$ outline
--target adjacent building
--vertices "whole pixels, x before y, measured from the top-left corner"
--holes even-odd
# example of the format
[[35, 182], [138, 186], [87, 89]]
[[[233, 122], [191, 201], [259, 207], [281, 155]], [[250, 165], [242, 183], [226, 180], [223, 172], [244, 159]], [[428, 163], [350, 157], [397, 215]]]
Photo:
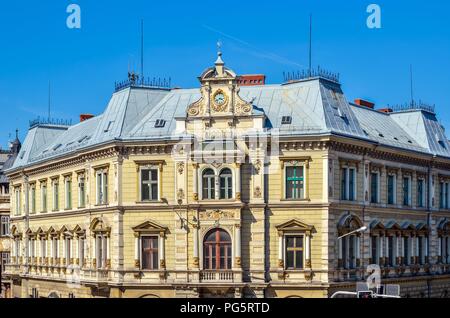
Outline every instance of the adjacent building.
[[[321, 70], [288, 76], [285, 84], [265, 85], [263, 76], [250, 83], [226, 67], [219, 52], [216, 64], [199, 75], [200, 88], [172, 89], [141, 81], [132, 76], [129, 81], [118, 85], [104, 113], [71, 126], [35, 122], [30, 129], [15, 163], [7, 172], [10, 182], [12, 205], [11, 223], [12, 253], [6, 273], [12, 277], [14, 297], [327, 297], [337, 290], [354, 289], [357, 282], [368, 278], [367, 266], [374, 263], [380, 267], [383, 283], [401, 284], [402, 297], [447, 297], [450, 286], [450, 144], [432, 108], [414, 104], [402, 109], [375, 110], [372, 104], [359, 100], [355, 103], [348, 102], [337, 77]], [[354, 232], [364, 226], [368, 229], [363, 232]]]
[[4, 172], [4, 170], [11, 168], [20, 150], [21, 144], [17, 136], [16, 138], [10, 145], [10, 150], [0, 150], [0, 273], [1, 277], [0, 292], [0, 297], [10, 297], [11, 293], [11, 289], [9, 277], [5, 274], [6, 266], [10, 261], [10, 249], [11, 243], [9, 235], [10, 235], [10, 204], [9, 181]]

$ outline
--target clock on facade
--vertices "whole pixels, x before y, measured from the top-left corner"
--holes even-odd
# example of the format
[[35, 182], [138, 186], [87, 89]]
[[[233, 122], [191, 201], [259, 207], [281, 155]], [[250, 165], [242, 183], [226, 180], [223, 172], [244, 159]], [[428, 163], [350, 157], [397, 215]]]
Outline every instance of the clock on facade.
[[213, 102], [213, 107], [214, 111], [219, 112], [220, 112], [224, 111], [227, 103], [228, 98], [227, 97], [223, 91], [219, 90], [214, 94], [213, 98], [214, 104]]

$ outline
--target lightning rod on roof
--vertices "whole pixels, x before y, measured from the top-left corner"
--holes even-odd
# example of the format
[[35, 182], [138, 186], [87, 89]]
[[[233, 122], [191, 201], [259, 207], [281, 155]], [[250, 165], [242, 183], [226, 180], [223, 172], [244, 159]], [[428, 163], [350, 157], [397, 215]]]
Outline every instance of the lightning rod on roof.
[[413, 66], [414, 65], [410, 64], [410, 87], [411, 101], [411, 105], [415, 104], [414, 103], [414, 99], [413, 82]]
[[51, 117], [51, 81], [49, 81], [48, 86], [48, 119], [52, 118]]
[[310, 14], [310, 21], [309, 44], [309, 73], [311, 77], [312, 67], [312, 14]]
[[145, 78], [144, 73], [144, 21], [142, 18], [141, 23], [141, 74], [141, 78]]

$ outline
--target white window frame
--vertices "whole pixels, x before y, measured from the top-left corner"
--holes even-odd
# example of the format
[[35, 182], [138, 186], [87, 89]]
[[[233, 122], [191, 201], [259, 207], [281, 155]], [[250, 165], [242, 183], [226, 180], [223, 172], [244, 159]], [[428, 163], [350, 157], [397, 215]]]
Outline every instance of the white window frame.
[[[228, 167], [223, 167], [218, 173], [218, 186], [219, 196], [219, 200], [232, 200], [235, 196], [235, 184], [234, 182], [235, 178], [233, 169]], [[229, 185], [228, 178], [225, 184], [229, 186], [225, 188], [226, 193], [224, 198], [221, 197], [221, 175], [224, 170], [228, 169], [230, 171], [231, 175], [231, 180]], [[228, 195], [228, 190], [227, 192], [228, 187], [231, 187], [231, 197], [227, 197]]]
[[80, 174], [78, 177], [78, 208], [84, 208], [86, 205], [86, 178], [84, 174]]
[[15, 195], [15, 214], [16, 216], [20, 216], [22, 212], [21, 209], [21, 187], [19, 186], [14, 189]]
[[40, 186], [41, 202], [41, 213], [44, 213], [48, 211], [48, 189], [47, 182], [41, 182]]
[[10, 217], [8, 216], [1, 216], [1, 220], [0, 225], [1, 225], [0, 232], [0, 236], [6, 236], [10, 235]]
[[57, 179], [53, 179], [52, 182], [52, 211], [59, 211], [59, 180]]
[[[108, 183], [109, 182], [108, 169], [100, 169], [95, 172], [96, 178], [95, 183], [96, 181], [96, 204], [99, 205], [107, 205], [109, 200], [108, 191], [109, 190]], [[100, 179], [100, 183], [99, 185], [99, 181]]]
[[37, 212], [36, 209], [36, 186], [33, 182], [33, 184], [30, 184], [29, 193], [29, 203], [30, 207], [29, 208], [30, 214], [34, 214]]
[[96, 265], [96, 269], [102, 269], [106, 268], [107, 264], [108, 256], [108, 236], [103, 233], [99, 233], [95, 235], [95, 253]]
[[68, 176], [67, 175], [64, 179], [65, 199], [65, 209], [68, 210], [72, 209], [72, 196], [73, 192], [72, 181], [72, 177]]
[[[143, 165], [139, 167], [139, 201], [142, 202], [157, 202], [161, 200], [161, 192], [160, 194], [161, 186], [161, 180], [160, 167], [156, 165]], [[156, 180], [157, 188], [157, 198], [155, 199], [143, 200], [143, 195], [142, 190], [143, 192], [142, 181], [142, 172], [147, 170], [149, 171], [156, 170], [157, 172], [157, 182]], [[149, 192], [149, 197], [151, 197], [151, 185], [152, 183], [150, 181], [149, 185], [150, 185], [149, 189], [150, 193]]]

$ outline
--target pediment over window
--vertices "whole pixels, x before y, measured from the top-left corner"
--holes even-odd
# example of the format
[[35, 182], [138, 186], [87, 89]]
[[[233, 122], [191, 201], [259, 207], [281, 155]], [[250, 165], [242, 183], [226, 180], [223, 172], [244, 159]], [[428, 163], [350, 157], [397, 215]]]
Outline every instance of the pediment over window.
[[48, 229], [47, 234], [52, 235], [57, 235], [57, 232], [52, 226]]
[[31, 237], [32, 237], [36, 236], [36, 232], [33, 232], [30, 228], [25, 232], [26, 236]]
[[288, 232], [300, 232], [308, 234], [306, 235], [311, 235], [311, 233], [315, 232], [315, 230], [314, 226], [309, 225], [297, 219], [293, 219], [289, 221], [278, 225], [276, 227], [280, 235], [281, 234]]
[[106, 224], [101, 218], [94, 218], [91, 223], [90, 225], [90, 229], [94, 234], [97, 233], [108, 233], [111, 231], [111, 227], [107, 225]]
[[402, 228], [397, 222], [393, 221], [390, 221], [386, 223], [385, 228], [388, 230], [401, 230]]
[[141, 234], [158, 234], [162, 236], [164, 235], [168, 232], [168, 228], [156, 222], [152, 221], [147, 221], [137, 226], [132, 228], [135, 233], [136, 234], [140, 235]]
[[415, 231], [416, 229], [416, 228], [412, 223], [408, 222], [404, 222], [401, 227], [404, 230], [409, 231], [407, 230], [411, 231]]
[[443, 219], [439, 224], [437, 228], [438, 230], [438, 234], [442, 236], [445, 235], [450, 235], [450, 221], [447, 219]]
[[23, 236], [21, 234], [21, 232], [20, 234], [16, 225], [13, 225], [11, 229], [11, 235], [15, 237], [16, 238]]

